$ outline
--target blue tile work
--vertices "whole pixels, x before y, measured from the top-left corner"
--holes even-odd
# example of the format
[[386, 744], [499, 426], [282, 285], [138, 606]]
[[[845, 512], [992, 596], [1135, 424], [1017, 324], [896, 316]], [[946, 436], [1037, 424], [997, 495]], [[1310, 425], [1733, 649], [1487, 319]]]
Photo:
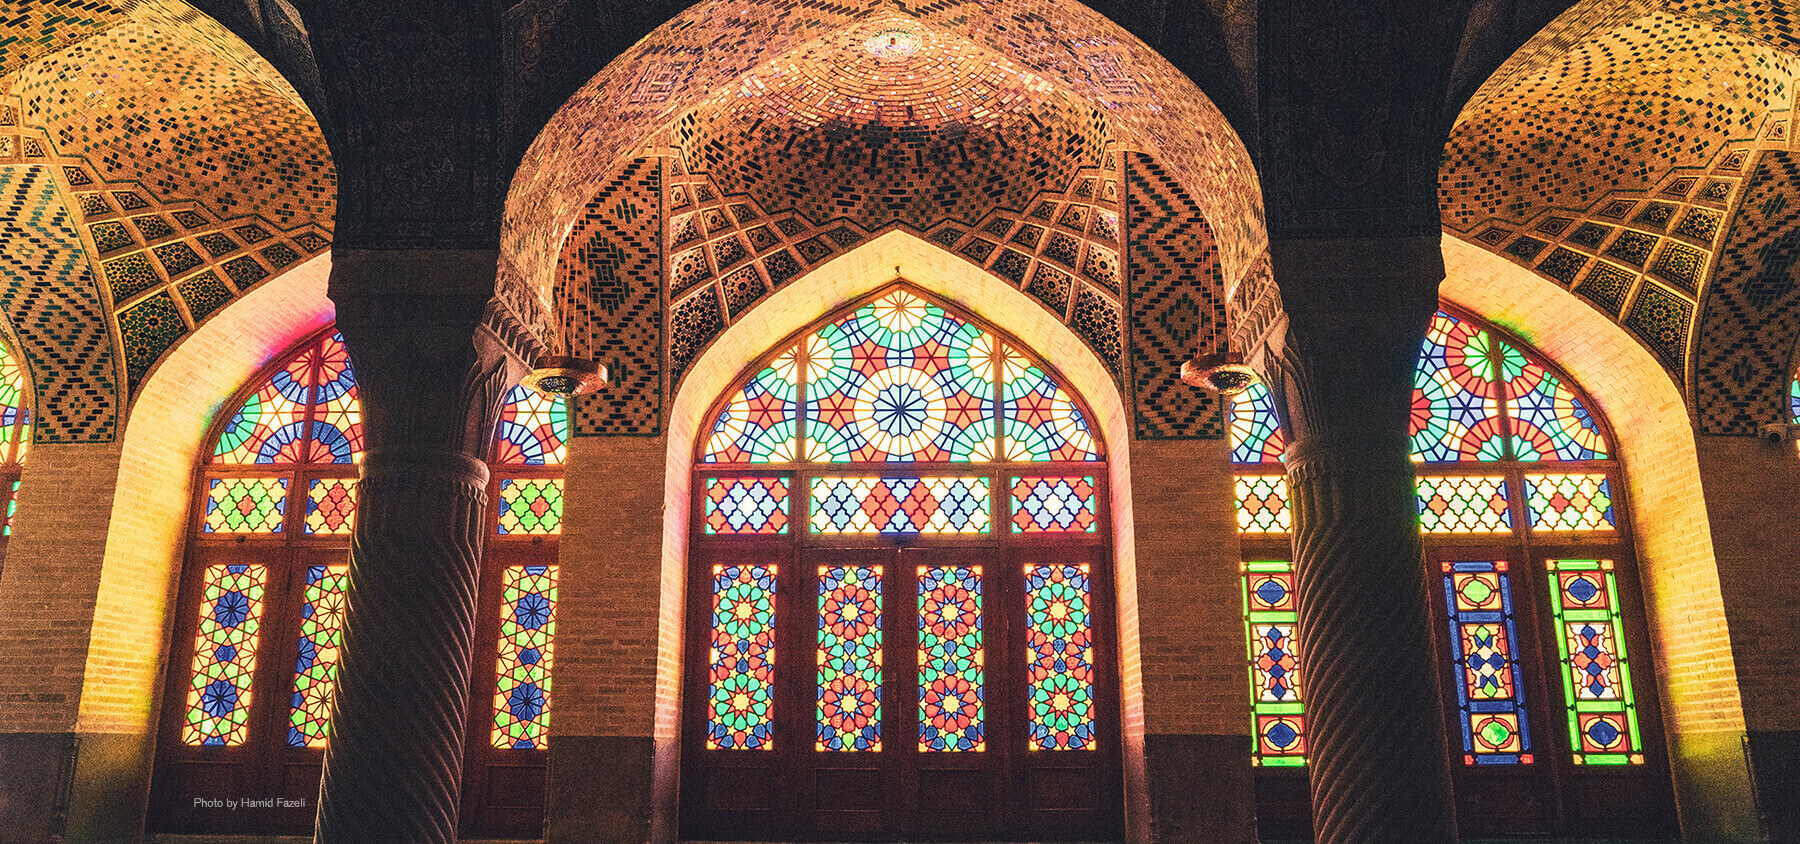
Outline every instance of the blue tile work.
[[116, 434], [119, 402], [113, 341], [109, 335], [107, 314], [72, 216], [60, 199], [48, 167], [31, 165], [0, 168], [0, 200], [5, 203], [0, 222], [0, 275], [5, 281], [0, 293], [0, 308], [13, 327], [33, 379], [38, 409], [33, 439], [40, 443], [112, 442]]
[[1223, 285], [1215, 241], [1198, 207], [1169, 173], [1149, 155], [1129, 154], [1126, 183], [1128, 240], [1131, 375], [1136, 437], [1144, 439], [1216, 439], [1224, 437], [1222, 406], [1215, 395], [1183, 384], [1178, 377], [1181, 364], [1199, 350], [1211, 351], [1224, 346]]

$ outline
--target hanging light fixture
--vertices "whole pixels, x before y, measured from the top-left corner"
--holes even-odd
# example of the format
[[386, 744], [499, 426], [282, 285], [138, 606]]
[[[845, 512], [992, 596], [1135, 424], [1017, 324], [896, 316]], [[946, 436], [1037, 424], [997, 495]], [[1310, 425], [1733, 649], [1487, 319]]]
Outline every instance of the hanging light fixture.
[[1257, 382], [1258, 376], [1244, 361], [1242, 354], [1234, 351], [1219, 351], [1201, 355], [1184, 362], [1181, 367], [1180, 378], [1184, 383], [1225, 396], [1235, 395]]
[[[592, 392], [608, 385], [608, 369], [593, 360], [592, 331], [586, 320], [586, 309], [579, 304], [579, 296], [588, 293], [584, 284], [572, 291], [564, 287], [563, 294], [566, 298], [559, 311], [560, 338], [569, 347], [566, 355], [540, 355], [529, 373], [519, 380], [521, 385], [546, 397], [567, 398]], [[582, 331], [576, 332], [578, 317]]]
[[592, 392], [606, 385], [608, 381], [608, 370], [594, 361], [568, 356], [544, 356], [539, 358], [532, 370], [522, 378], [520, 384], [547, 397], [570, 397]]

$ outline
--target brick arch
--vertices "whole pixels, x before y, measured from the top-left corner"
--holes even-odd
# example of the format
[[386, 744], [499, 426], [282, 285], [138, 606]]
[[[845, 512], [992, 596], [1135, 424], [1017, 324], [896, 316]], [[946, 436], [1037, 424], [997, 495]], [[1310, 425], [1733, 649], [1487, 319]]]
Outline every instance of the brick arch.
[[[1678, 386], [1649, 351], [1572, 294], [1466, 240], [1444, 237], [1446, 278], [1440, 287], [1441, 297], [1507, 329], [1561, 366], [1585, 391], [1613, 428], [1617, 456], [1625, 468], [1626, 493], [1636, 508], [1633, 531], [1660, 688], [1679, 811], [1684, 818], [1743, 817], [1732, 793], [1748, 794], [1749, 785], [1740, 737], [1746, 725], [1700, 471], [1696, 439]], [[1746, 828], [1755, 828], [1754, 820], [1742, 819]]]
[[[680, 705], [678, 675], [682, 661], [681, 621], [684, 604], [691, 474], [696, 439], [706, 433], [705, 414], [743, 371], [780, 339], [896, 280], [905, 281], [1013, 335], [1063, 374], [1068, 386], [1084, 398], [1096, 417], [1091, 422], [1102, 438], [1108, 462], [1116, 580], [1127, 789], [1143, 781], [1143, 689], [1138, 642], [1137, 570], [1130, 479], [1131, 421], [1124, 398], [1107, 367], [1074, 332], [1021, 291], [909, 232], [889, 231], [851, 249], [770, 296], [769, 300], [726, 330], [696, 361], [670, 406], [664, 476], [659, 673], [656, 685], [655, 722], [657, 765], [673, 770]], [[1127, 793], [1127, 826], [1131, 840], [1147, 840], [1144, 795]], [[673, 792], [652, 799], [668, 816], [663, 822], [673, 823]], [[674, 789], [673, 778], [659, 782], [659, 788]]]
[[1680, 386], [1708, 432], [1743, 432], [1750, 418], [1773, 404], [1769, 373], [1792, 340], [1793, 327], [1748, 315], [1745, 288], [1767, 274], [1758, 268], [1786, 215], [1761, 209], [1776, 193], [1793, 194], [1784, 163], [1762, 164], [1788, 155], [1794, 81], [1800, 77], [1800, 60], [1786, 10], [1767, 6], [1724, 13], [1700, 3], [1656, 3], [1639, 0], [1585, 0], [1573, 6], [1519, 49], [1487, 80], [1462, 111], [1448, 141], [1439, 184], [1444, 229], [1561, 286], [1633, 336]]
[[619, 159], [670, 136], [657, 135], [716, 91], [726, 88], [766, 62], [795, 53], [828, 34], [882, 14], [899, 14], [935, 31], [951, 34], [1017, 63], [1046, 84], [1089, 103], [1106, 118], [1112, 136], [1127, 148], [1154, 150], [1203, 211], [1220, 239], [1220, 262], [1226, 278], [1236, 279], [1266, 244], [1259, 188], [1245, 147], [1216, 108], [1194, 84], [1142, 42], [1083, 5], [1042, 0], [1004, 5], [955, 3], [909, 8], [873, 3], [851, 6], [800, 8], [770, 0], [753, 0], [749, 4], [707, 0], [688, 9], [618, 58], [565, 103], [534, 142], [516, 173], [509, 193], [501, 257], [503, 295], [553, 303], [555, 261], [589, 197], [604, 189]]

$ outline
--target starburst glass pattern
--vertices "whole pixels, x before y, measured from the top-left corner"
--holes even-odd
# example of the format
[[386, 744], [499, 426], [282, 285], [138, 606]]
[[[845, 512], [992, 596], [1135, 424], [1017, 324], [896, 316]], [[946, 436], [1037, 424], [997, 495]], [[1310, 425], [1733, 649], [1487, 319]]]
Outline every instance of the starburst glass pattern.
[[817, 640], [817, 732], [815, 748], [819, 751], [881, 751], [882, 611], [882, 566], [825, 566], [819, 568], [819, 614]]
[[778, 355], [770, 364], [749, 380], [718, 415], [698, 463], [772, 463], [791, 462], [797, 459], [798, 429], [798, 378], [797, 348], [791, 348]]
[[1260, 381], [1232, 397], [1229, 409], [1231, 414], [1230, 433], [1232, 448], [1232, 461], [1239, 464], [1280, 463], [1284, 452], [1285, 442], [1268, 388]]
[[317, 388], [310, 443], [307, 452], [307, 462], [344, 464], [360, 462], [363, 448], [363, 437], [356, 380], [341, 334], [334, 332], [322, 341], [318, 355]]
[[1509, 532], [1512, 528], [1505, 478], [1500, 476], [1421, 476], [1416, 479], [1421, 526], [1425, 533], [1477, 534]]
[[305, 421], [312, 394], [311, 382], [318, 353], [316, 346], [310, 345], [273, 373], [232, 415], [221, 433], [211, 462], [217, 464], [291, 464], [304, 461]]
[[1020, 477], [1015, 479], [1011, 494], [1013, 533], [1096, 533], [1098, 525], [1094, 476], [1068, 476], [1064, 477]]
[[9, 347], [0, 343], [0, 464], [17, 465], [22, 462], [30, 440], [29, 410], [26, 406], [24, 369]]
[[207, 479], [208, 491], [202, 528], [203, 533], [278, 533], [282, 531], [289, 480], [285, 477], [215, 477]]
[[499, 419], [494, 463], [502, 465], [563, 465], [566, 461], [566, 445], [569, 435], [569, 419], [566, 401], [560, 397], [546, 397], [522, 386], [515, 386], [508, 394], [502, 406]]
[[1287, 767], [1306, 765], [1306, 726], [1297, 637], [1297, 597], [1293, 563], [1285, 561], [1259, 561], [1241, 563], [1244, 615], [1247, 640], [1253, 736], [1252, 761], [1258, 766]]
[[897, 290], [820, 329], [806, 340], [808, 378], [806, 408], [809, 460], [829, 462], [987, 461], [993, 459], [994, 336], [905, 290]]
[[325, 746], [329, 730], [330, 705], [339, 653], [347, 577], [347, 565], [312, 566], [307, 569], [301, 612], [300, 634], [289, 720], [288, 745], [296, 747], [320, 748]]
[[1502, 379], [1513, 430], [1511, 444], [1516, 459], [1521, 461], [1605, 459], [1610, 455], [1598, 420], [1572, 388], [1542, 365], [1528, 359], [1523, 352], [1506, 343], [1498, 343]]
[[987, 534], [991, 529], [991, 508], [990, 482], [986, 477], [906, 478], [845, 477], [812, 479], [811, 530], [813, 534]]
[[980, 566], [921, 566], [917, 567], [919, 628], [918, 639], [919, 749], [923, 752], [985, 751], [984, 726], [984, 656], [982, 636], [982, 571]]
[[1606, 474], [1526, 474], [1524, 480], [1529, 522], [1532, 529], [1553, 531], [1582, 530], [1608, 531], [1616, 527], [1610, 480]]
[[774, 623], [777, 566], [713, 566], [707, 736], [706, 749], [741, 750], [772, 750], [775, 641]]
[[508, 566], [503, 572], [491, 743], [497, 749], [542, 749], [546, 746], [550, 717], [558, 570], [554, 565]]
[[308, 498], [304, 524], [304, 533], [311, 535], [348, 535], [353, 532], [356, 503], [356, 485], [354, 479], [344, 478], [315, 479], [308, 480]]
[[1025, 566], [1028, 705], [1029, 730], [1028, 748], [1034, 750], [1095, 750], [1095, 699], [1093, 665], [1092, 608], [1088, 565]]
[[1515, 656], [1519, 651], [1506, 561], [1441, 562], [1445, 600], [1448, 612], [1453, 679], [1457, 692], [1460, 731], [1465, 764], [1532, 764], [1529, 741], [1522, 673]]
[[1410, 427], [1414, 460], [1424, 462], [1488, 461], [1502, 458], [1502, 439], [1497, 392], [1491, 378], [1488, 356], [1491, 334], [1471, 323], [1439, 311], [1431, 323], [1415, 372]]
[[707, 535], [786, 535], [789, 529], [789, 479], [780, 477], [710, 477], [705, 479], [705, 492], [702, 504], [702, 522]]
[[1087, 419], [1075, 405], [1069, 392], [1015, 350], [1008, 348], [1003, 355], [1001, 367], [1002, 408], [1001, 413], [1001, 431], [1006, 459], [1021, 462], [1068, 461], [1097, 461], [1101, 458]]
[[248, 716], [260, 621], [267, 575], [265, 565], [209, 565], [203, 575], [199, 618], [181, 738], [185, 745], [234, 746], [243, 744], [248, 732]]
[[1548, 567], [1559, 654], [1564, 666], [1562, 687], [1568, 715], [1569, 737], [1575, 764], [1604, 765], [1642, 764], [1644, 759], [1627, 652], [1619, 633], [1623, 627], [1615, 574], [1611, 560], [1549, 560]]
[[1287, 479], [1285, 475], [1260, 475], [1240, 474], [1235, 476], [1236, 508], [1238, 528], [1241, 533], [1287, 533], [1290, 529], [1290, 513], [1288, 507]]
[[564, 480], [560, 478], [550, 479], [508, 478], [501, 480], [498, 507], [497, 532], [501, 536], [522, 535], [559, 535], [562, 520]]

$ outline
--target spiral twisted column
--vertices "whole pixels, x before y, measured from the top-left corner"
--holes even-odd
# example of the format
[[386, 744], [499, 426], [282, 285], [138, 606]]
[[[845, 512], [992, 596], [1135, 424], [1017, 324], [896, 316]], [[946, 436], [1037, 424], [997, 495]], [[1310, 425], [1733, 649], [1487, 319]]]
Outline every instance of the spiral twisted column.
[[1408, 435], [1413, 373], [1443, 273], [1436, 237], [1369, 238], [1272, 242], [1271, 261], [1283, 308], [1253, 356], [1267, 376], [1288, 437], [1287, 463], [1293, 516], [1292, 537], [1297, 574], [1301, 673], [1307, 689], [1308, 747], [1315, 834], [1320, 842], [1446, 842], [1457, 840], [1443, 714], [1432, 658], [1426, 586]]
[[502, 395], [516, 373], [498, 341], [480, 322], [493, 288], [493, 253], [344, 250], [334, 256], [332, 295], [358, 383], [365, 447], [348, 576], [345, 616], [315, 836], [320, 843], [447, 844], [456, 840], [488, 469], [482, 459], [489, 451]]

